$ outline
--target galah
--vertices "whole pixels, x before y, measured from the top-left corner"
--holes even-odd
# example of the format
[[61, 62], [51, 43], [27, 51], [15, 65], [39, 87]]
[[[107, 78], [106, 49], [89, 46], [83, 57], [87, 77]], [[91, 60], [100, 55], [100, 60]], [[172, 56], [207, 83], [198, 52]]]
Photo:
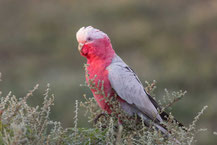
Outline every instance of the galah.
[[[118, 95], [118, 100], [120, 103], [122, 108], [127, 114], [131, 116], [136, 114], [142, 118], [147, 126], [149, 126], [152, 120], [155, 127], [156, 127], [164, 133], [167, 134], [167, 130], [159, 123], [166, 119], [165, 115], [168, 116], [164, 111], [160, 115], [158, 112], [159, 107], [155, 100], [146, 92], [141, 82], [133, 70], [115, 53], [108, 35], [98, 29], [93, 28], [91, 25], [87, 27], [83, 27], [79, 29], [76, 35], [77, 40], [79, 44], [78, 49], [82, 56], [86, 57], [87, 61], [87, 69], [88, 77], [86, 77], [87, 83], [89, 79], [93, 79], [94, 83], [98, 85], [98, 82], [104, 82], [103, 85], [105, 96], [109, 97], [113, 97], [115, 93]], [[101, 94], [97, 94], [95, 89], [92, 88], [91, 90], [96, 100], [100, 107], [108, 113], [111, 113], [111, 108], [106, 102], [104, 96]]]

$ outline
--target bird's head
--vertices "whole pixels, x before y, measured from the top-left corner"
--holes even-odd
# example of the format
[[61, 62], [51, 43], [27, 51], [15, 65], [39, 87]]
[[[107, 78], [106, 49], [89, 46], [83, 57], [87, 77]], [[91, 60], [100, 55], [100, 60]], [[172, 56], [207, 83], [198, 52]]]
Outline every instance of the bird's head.
[[113, 49], [112, 49], [109, 37], [103, 32], [99, 30], [92, 27], [93, 26], [89, 26], [87, 27], [83, 27], [79, 29], [76, 35], [77, 40], [79, 44], [78, 45], [78, 49], [83, 56], [87, 58], [100, 57], [104, 57], [109, 53], [113, 52]]

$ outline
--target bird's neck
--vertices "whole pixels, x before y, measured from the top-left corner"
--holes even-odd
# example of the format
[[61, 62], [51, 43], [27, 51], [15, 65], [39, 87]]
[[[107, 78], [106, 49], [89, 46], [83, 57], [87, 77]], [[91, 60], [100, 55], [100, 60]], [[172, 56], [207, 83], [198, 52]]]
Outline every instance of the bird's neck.
[[110, 56], [102, 57], [96, 57], [93, 59], [88, 59], [87, 62], [87, 70], [90, 77], [93, 78], [95, 75], [100, 76], [104, 73], [105, 70], [106, 72], [107, 65], [108, 67], [110, 63], [111, 64], [113, 56], [114, 55], [108, 55]]
[[87, 59], [87, 64], [89, 67], [94, 69], [94, 68], [98, 70], [104, 69], [111, 63], [113, 58], [115, 54], [114, 50], [113, 50], [111, 45], [109, 45], [107, 49], [106, 47], [106, 52], [102, 53], [104, 54], [98, 55], [93, 55], [88, 58]]

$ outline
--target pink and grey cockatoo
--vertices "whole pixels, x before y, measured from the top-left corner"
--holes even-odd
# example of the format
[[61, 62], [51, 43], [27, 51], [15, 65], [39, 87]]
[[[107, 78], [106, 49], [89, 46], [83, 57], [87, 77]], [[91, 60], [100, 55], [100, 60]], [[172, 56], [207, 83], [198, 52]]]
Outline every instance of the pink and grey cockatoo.
[[[99, 81], [104, 83], [104, 92], [108, 97], [112, 97], [116, 93], [118, 96], [118, 100], [120, 103], [122, 108], [127, 114], [132, 115], [136, 114], [142, 118], [147, 126], [149, 126], [151, 121], [154, 121], [153, 125], [167, 135], [167, 131], [160, 123], [169, 116], [163, 111], [160, 115], [158, 112], [159, 107], [155, 100], [148, 94], [146, 92], [141, 82], [137, 76], [131, 68], [117, 55], [112, 47], [111, 41], [107, 35], [103, 32], [90, 26], [80, 28], [76, 35], [78, 43], [79, 43], [78, 48], [82, 56], [86, 57], [87, 61], [87, 70], [89, 77], [85, 79], [88, 83], [88, 79], [93, 79], [96, 85]], [[97, 102], [102, 109], [109, 113], [111, 113], [110, 107], [105, 101], [103, 94], [96, 94], [96, 89], [91, 89], [92, 92]]]

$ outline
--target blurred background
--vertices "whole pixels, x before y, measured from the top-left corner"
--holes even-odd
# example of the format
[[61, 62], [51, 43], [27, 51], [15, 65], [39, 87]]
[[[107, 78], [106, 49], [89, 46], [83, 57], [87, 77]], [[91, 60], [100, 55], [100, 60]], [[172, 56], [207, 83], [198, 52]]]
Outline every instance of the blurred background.
[[[83, 0], [0, 0], [0, 70], [3, 76], [0, 86], [4, 96], [11, 90], [16, 96], [21, 97], [25, 95], [27, 91], [33, 88], [35, 84], [40, 83], [40, 88], [29, 101], [34, 106], [40, 104], [43, 99], [43, 95], [37, 95], [43, 93], [46, 87], [47, 83], [51, 84], [52, 93], [54, 93], [56, 98], [52, 113], [51, 118], [55, 120], [61, 121], [64, 127], [69, 127], [73, 126], [74, 104], [76, 99], [83, 100], [83, 94], [87, 94], [88, 97], [93, 97], [88, 88], [79, 86], [85, 82], [83, 65], [86, 59], [82, 58], [77, 50], [77, 45], [75, 34], [80, 27], [91, 25], [105, 32], [110, 36], [114, 49], [123, 59], [128, 65], [132, 67], [139, 77], [142, 82], [156, 80], [158, 88], [156, 92], [156, 97], [161, 98], [164, 92], [164, 87], [170, 91], [187, 90], [187, 95], [180, 101], [174, 105], [172, 111], [176, 118], [186, 125], [190, 123], [203, 106], [208, 105], [208, 108], [199, 121], [199, 127], [208, 129], [207, 133], [202, 133], [198, 138], [198, 144], [215, 144], [216, 140], [212, 133], [213, 131], [217, 131], [217, 43], [217, 1], [213, 0], [181, 0], [166, 0], [162, 1], [140, 0], [93, 0], [91, 1]], [[85, 127], [89, 126], [83, 113], [80, 113], [79, 120], [80, 118], [79, 127]]]

